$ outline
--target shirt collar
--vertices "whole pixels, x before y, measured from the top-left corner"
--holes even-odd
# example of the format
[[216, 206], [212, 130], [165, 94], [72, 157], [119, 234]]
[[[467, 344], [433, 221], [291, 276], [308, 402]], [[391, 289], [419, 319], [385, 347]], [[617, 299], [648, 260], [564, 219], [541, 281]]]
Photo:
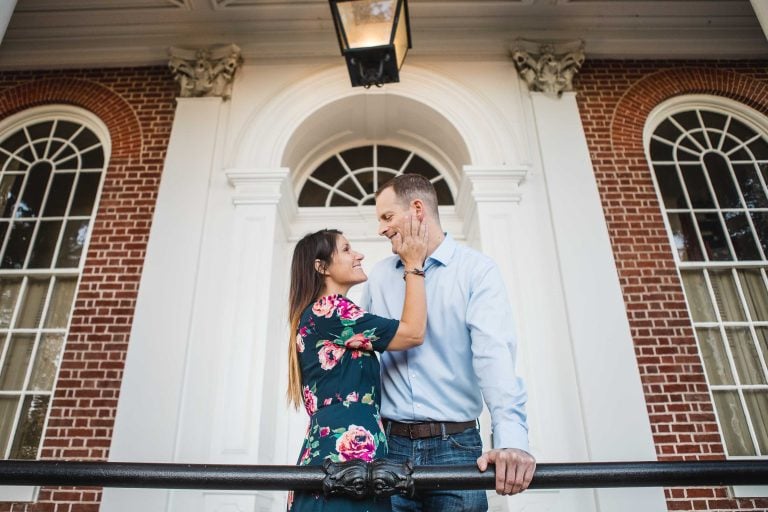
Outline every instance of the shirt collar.
[[[425, 263], [425, 267], [429, 267], [430, 260], [434, 260], [435, 262], [445, 266], [449, 264], [453, 257], [457, 246], [457, 243], [450, 234], [444, 232], [444, 239], [431, 255], [427, 259]], [[402, 260], [398, 259], [396, 263], [396, 267], [402, 267], [403, 264]]]

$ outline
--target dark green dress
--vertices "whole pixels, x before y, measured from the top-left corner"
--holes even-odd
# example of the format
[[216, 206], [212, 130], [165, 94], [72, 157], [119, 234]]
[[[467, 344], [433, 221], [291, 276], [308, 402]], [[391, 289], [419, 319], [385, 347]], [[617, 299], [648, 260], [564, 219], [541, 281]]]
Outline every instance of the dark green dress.
[[[310, 417], [308, 429], [298, 462], [299, 465], [321, 465], [325, 459], [340, 462], [357, 459], [368, 461], [385, 457], [387, 453], [387, 442], [379, 413], [380, 403], [380, 367], [375, 351], [384, 351], [398, 329], [399, 321], [368, 314], [341, 294], [322, 297], [303, 312], [296, 337], [296, 348], [301, 368], [305, 409]], [[291, 512], [328, 511], [382, 512], [391, 510], [389, 499], [352, 500], [341, 497], [326, 498], [321, 494], [297, 492], [289, 494], [288, 507]]]

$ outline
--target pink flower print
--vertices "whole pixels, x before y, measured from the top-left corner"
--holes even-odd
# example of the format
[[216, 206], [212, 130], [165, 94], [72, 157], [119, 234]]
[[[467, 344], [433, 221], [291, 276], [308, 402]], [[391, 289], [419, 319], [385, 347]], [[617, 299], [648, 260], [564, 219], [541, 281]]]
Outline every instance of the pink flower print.
[[371, 340], [361, 333], [357, 333], [352, 336], [345, 341], [345, 347], [348, 348], [353, 349], [372, 350]]
[[299, 334], [301, 337], [305, 337], [309, 334], [309, 330], [307, 326], [302, 326], [299, 330]]
[[293, 491], [289, 491], [288, 493], [287, 500], [287, 509], [290, 511], [292, 507], [294, 500], [294, 493]]
[[321, 298], [315, 302], [312, 308], [313, 313], [317, 316], [320, 317], [330, 318], [333, 314], [335, 310], [336, 306], [336, 302], [335, 297], [330, 296], [326, 296]]
[[362, 356], [363, 355], [362, 351], [358, 350], [353, 350], [352, 349], [351, 354], [352, 359], [356, 359]]
[[333, 398], [329, 397], [330, 398], [326, 398], [323, 402], [323, 405], [326, 406], [331, 404], [333, 400]]
[[330, 428], [328, 427], [321, 427], [319, 433], [320, 437], [327, 437], [330, 433]]
[[345, 401], [350, 402], [358, 402], [359, 398], [358, 392], [354, 391], [350, 393], [346, 397]]
[[375, 441], [373, 435], [363, 427], [355, 425], [350, 425], [348, 430], [337, 439], [336, 444], [336, 449], [339, 454], [340, 461], [357, 460], [362, 460], [366, 462], [371, 462], [375, 456], [376, 448]]
[[317, 412], [317, 398], [312, 392], [308, 386], [304, 386], [303, 391], [303, 396], [304, 400], [305, 408], [307, 412], [310, 416], [316, 412]]
[[306, 465], [311, 459], [311, 448], [308, 447], [302, 454], [299, 464], [300, 465]]
[[296, 339], [297, 349], [299, 353], [303, 353], [305, 348], [304, 342], [302, 336], [299, 334], [297, 334]]
[[322, 347], [320, 349], [318, 355], [322, 370], [330, 370], [335, 367], [338, 362], [345, 352], [346, 348], [333, 344], [332, 342], [325, 340]]
[[339, 317], [343, 320], [356, 320], [362, 317], [366, 312], [360, 308], [356, 305], [348, 300], [344, 297], [340, 297], [337, 301], [337, 305]]

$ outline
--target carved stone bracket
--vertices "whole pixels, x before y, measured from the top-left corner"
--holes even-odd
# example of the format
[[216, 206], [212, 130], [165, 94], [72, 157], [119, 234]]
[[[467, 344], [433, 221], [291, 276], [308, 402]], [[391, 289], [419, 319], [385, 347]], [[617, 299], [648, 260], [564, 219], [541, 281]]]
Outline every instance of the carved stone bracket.
[[550, 93], [560, 95], [565, 91], [573, 90], [572, 78], [579, 70], [585, 60], [584, 41], [576, 41], [565, 43], [538, 43], [519, 39], [511, 49], [511, 55], [520, 76], [527, 83], [530, 91]]
[[401, 464], [385, 460], [376, 460], [370, 463], [359, 460], [355, 460], [338, 463], [326, 460], [323, 465], [323, 469], [326, 475], [323, 482], [323, 491], [326, 496], [343, 495], [357, 499], [363, 499], [367, 497], [376, 496], [384, 497], [398, 495], [412, 497], [415, 491], [414, 484], [411, 476], [414, 468], [411, 460]]
[[230, 44], [231, 45], [193, 50], [170, 47], [169, 52], [170, 57], [168, 65], [175, 79], [180, 85], [180, 97], [202, 97], [207, 96], [220, 97], [226, 100], [231, 97], [232, 82], [236, 71], [243, 62], [238, 45]]

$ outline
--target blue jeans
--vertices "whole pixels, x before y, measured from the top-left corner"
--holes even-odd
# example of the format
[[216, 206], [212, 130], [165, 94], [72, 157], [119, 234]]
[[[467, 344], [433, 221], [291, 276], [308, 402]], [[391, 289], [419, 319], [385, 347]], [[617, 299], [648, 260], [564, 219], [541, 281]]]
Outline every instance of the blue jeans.
[[[478, 428], [470, 428], [458, 434], [411, 440], [407, 437], [388, 435], [389, 452], [387, 458], [397, 462], [404, 462], [410, 458], [415, 465], [436, 465], [467, 464], [476, 465], [476, 459], [482, 454], [482, 444]], [[392, 497], [393, 512], [484, 512], [489, 509], [485, 491], [463, 490], [447, 490], [418, 491], [412, 500], [398, 495]]]

